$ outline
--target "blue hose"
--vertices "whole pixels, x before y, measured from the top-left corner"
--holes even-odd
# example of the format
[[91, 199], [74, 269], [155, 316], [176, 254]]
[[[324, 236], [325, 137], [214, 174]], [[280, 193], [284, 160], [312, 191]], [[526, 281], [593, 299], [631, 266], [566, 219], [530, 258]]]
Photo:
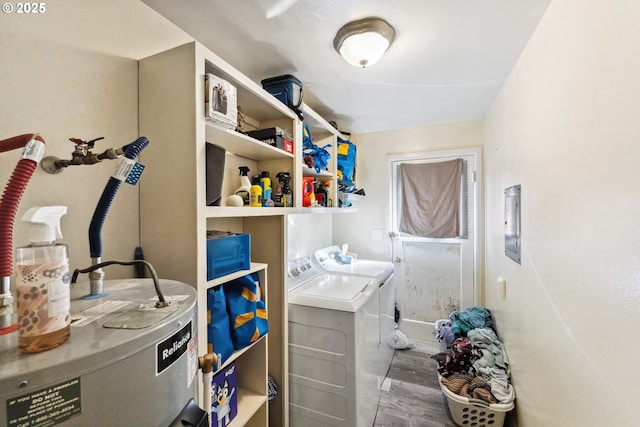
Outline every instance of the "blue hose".
[[[91, 258], [100, 258], [102, 255], [102, 250], [101, 231], [107, 214], [111, 204], [119, 188], [121, 181], [111, 176], [103, 192], [94, 212], [89, 229], [89, 238], [90, 254]], [[140, 137], [133, 142], [122, 147], [125, 157], [129, 159], [134, 160], [138, 157], [141, 151], [149, 144], [149, 140], [145, 137]]]

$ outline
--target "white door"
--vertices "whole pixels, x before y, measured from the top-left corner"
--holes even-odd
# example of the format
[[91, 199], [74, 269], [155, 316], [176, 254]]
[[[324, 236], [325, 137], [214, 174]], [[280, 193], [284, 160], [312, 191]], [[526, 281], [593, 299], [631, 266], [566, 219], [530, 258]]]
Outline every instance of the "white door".
[[[392, 239], [393, 258], [395, 263], [395, 280], [401, 330], [410, 337], [419, 338], [432, 338], [433, 326], [436, 320], [447, 318], [452, 311], [460, 311], [473, 306], [482, 305], [482, 275], [480, 270], [481, 250], [479, 234], [480, 166], [481, 157], [480, 149], [468, 149], [442, 152], [431, 152], [390, 157], [391, 191], [390, 235]], [[402, 188], [399, 171], [402, 163], [420, 163], [441, 162], [463, 158], [464, 168], [461, 189], [460, 228], [460, 237], [452, 238], [431, 238], [419, 237], [399, 232]]]

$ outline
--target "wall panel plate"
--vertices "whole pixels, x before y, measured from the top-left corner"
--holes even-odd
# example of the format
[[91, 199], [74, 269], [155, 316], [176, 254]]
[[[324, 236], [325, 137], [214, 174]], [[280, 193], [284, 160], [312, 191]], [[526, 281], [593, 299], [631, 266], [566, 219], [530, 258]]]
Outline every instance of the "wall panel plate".
[[521, 265], [521, 185], [516, 185], [505, 189], [505, 255]]

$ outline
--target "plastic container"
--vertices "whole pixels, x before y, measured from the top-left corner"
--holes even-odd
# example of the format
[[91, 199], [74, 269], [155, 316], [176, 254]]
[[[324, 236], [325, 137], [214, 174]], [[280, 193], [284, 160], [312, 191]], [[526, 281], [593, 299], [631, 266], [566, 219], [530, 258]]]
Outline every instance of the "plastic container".
[[287, 74], [279, 76], [268, 78], [261, 81], [263, 88], [292, 109], [300, 109], [303, 99], [303, 92], [302, 83], [295, 76]]
[[295, 112], [299, 119], [303, 120], [302, 106], [303, 94], [302, 83], [295, 77], [291, 75], [283, 75], [266, 79], [261, 81], [263, 88]]
[[309, 207], [313, 205], [312, 201], [315, 200], [314, 189], [314, 177], [303, 177], [302, 190], [302, 201], [303, 207]]
[[260, 181], [260, 186], [262, 190], [262, 206], [265, 207], [273, 206], [273, 202], [271, 199], [271, 194], [272, 190], [271, 186], [271, 182], [268, 171], [262, 171]]
[[249, 168], [246, 166], [239, 166], [240, 178], [240, 184], [239, 188], [235, 191], [235, 195], [240, 196], [243, 200], [243, 205], [250, 205], [250, 200], [251, 182], [248, 176]]
[[273, 197], [275, 206], [284, 207], [291, 207], [293, 202], [292, 197], [292, 193], [290, 185], [290, 181], [291, 177], [289, 172], [279, 172], [275, 175], [278, 178], [279, 184], [273, 194]]
[[207, 280], [212, 280], [216, 278], [242, 270], [246, 270], [250, 268], [250, 263], [251, 243], [249, 234], [238, 234], [221, 236], [213, 234], [207, 238]]
[[250, 188], [250, 207], [262, 207], [262, 188], [260, 185], [260, 175], [254, 175], [252, 181], [252, 185]]
[[22, 353], [34, 353], [52, 349], [66, 342], [70, 335], [70, 281], [67, 244], [55, 244], [56, 238], [61, 238], [60, 219], [67, 211], [66, 206], [44, 206], [29, 209], [24, 215], [22, 221], [30, 223], [30, 245], [16, 248], [18, 322], [19, 326], [18, 339], [19, 348]]
[[506, 413], [513, 409], [515, 405], [514, 401], [506, 404], [489, 404], [484, 401], [476, 399], [471, 399], [455, 394], [442, 383], [442, 377], [438, 374], [438, 380], [442, 391], [447, 399], [449, 410], [454, 421], [459, 426], [464, 427], [468, 426], [481, 427], [499, 427], [503, 426]]

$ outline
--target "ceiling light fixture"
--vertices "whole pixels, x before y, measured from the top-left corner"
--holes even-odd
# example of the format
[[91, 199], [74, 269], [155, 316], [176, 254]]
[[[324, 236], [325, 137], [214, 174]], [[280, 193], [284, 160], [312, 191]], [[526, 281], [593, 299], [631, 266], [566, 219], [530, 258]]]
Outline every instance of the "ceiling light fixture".
[[377, 18], [366, 18], [361, 20], [350, 22], [343, 26], [337, 33], [334, 39], [333, 45], [337, 52], [349, 63], [355, 66], [364, 68], [374, 64], [381, 59], [381, 58], [391, 45], [395, 39], [396, 33], [393, 27], [383, 19]]

